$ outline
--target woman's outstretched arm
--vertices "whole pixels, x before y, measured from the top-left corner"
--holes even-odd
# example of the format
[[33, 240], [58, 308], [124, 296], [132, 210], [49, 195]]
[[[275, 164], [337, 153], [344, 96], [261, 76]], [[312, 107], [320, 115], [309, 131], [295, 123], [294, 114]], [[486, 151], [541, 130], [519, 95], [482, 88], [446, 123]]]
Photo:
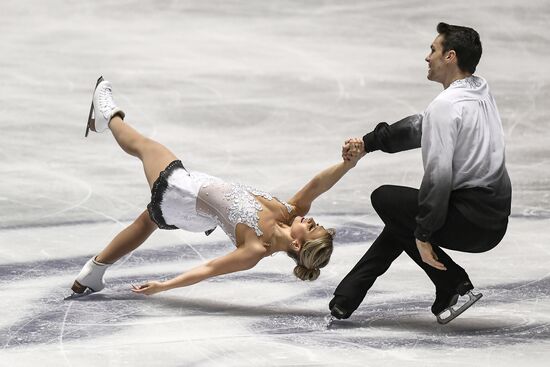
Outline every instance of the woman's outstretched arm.
[[241, 246], [232, 252], [224, 256], [209, 261], [167, 281], [150, 281], [138, 286], [133, 286], [132, 292], [149, 295], [175, 288], [187, 286], [197, 283], [208, 278], [229, 273], [251, 269], [262, 259], [265, 253], [265, 247], [259, 242], [258, 244]]
[[316, 175], [300, 190], [287, 202], [296, 207], [296, 214], [303, 216], [309, 212], [311, 205], [314, 200], [333, 186], [352, 168], [356, 165], [358, 161], [364, 154], [357, 155], [325, 169]]

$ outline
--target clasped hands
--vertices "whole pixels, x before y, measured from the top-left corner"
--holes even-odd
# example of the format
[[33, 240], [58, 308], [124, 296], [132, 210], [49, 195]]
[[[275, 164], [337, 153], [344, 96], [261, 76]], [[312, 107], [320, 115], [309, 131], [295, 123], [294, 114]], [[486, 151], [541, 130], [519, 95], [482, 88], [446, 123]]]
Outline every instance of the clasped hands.
[[342, 147], [342, 157], [345, 162], [350, 162], [354, 167], [360, 159], [366, 155], [366, 153], [363, 140], [360, 138], [350, 138], [345, 141]]

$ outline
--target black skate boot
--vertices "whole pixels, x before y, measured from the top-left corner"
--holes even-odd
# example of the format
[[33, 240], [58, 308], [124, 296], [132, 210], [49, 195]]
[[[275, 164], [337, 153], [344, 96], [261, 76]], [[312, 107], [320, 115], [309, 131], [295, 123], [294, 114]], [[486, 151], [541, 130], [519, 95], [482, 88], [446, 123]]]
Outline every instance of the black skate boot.
[[336, 296], [331, 300], [329, 304], [329, 308], [333, 317], [340, 320], [349, 318], [354, 311], [355, 311], [358, 306], [354, 307], [347, 297], [342, 296], [338, 295], [334, 295]]
[[[436, 315], [438, 323], [442, 324], [446, 324], [451, 321], [462, 313], [476, 302], [482, 297], [482, 293], [473, 293], [474, 285], [468, 280], [460, 283], [454, 292], [449, 292], [441, 290], [436, 290], [436, 298], [431, 308], [432, 313]], [[457, 306], [455, 306], [458, 302], [459, 298], [464, 295], [468, 295], [468, 300]]]

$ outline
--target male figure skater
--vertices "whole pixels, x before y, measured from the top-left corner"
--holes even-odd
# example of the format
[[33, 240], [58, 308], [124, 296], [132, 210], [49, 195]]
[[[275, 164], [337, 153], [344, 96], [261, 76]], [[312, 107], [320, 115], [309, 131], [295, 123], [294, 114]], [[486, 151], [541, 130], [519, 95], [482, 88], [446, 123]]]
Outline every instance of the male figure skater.
[[[478, 33], [470, 28], [440, 22], [437, 26], [437, 35], [425, 60], [428, 64], [428, 79], [442, 84], [444, 89], [430, 104], [423, 113], [407, 117], [391, 125], [381, 123], [361, 139], [349, 139], [343, 149], [344, 158], [379, 150], [390, 153], [421, 147], [424, 170], [424, 176], [419, 190], [406, 187], [386, 185], [377, 188], [371, 195], [372, 205], [386, 226], [368, 251], [337, 287], [329, 307], [333, 316], [340, 319], [349, 317], [360, 304], [378, 276], [382, 275], [404, 250], [425, 272], [436, 286], [436, 298], [431, 309], [440, 323], [448, 323], [482, 297], [472, 292], [473, 286], [465, 270], [454, 262], [441, 248], [474, 253], [489, 251], [500, 242], [506, 232], [511, 203], [511, 183], [505, 167], [504, 135], [498, 110], [487, 83], [483, 78], [473, 75], [483, 51]], [[470, 296], [462, 306], [455, 306], [460, 294]]]

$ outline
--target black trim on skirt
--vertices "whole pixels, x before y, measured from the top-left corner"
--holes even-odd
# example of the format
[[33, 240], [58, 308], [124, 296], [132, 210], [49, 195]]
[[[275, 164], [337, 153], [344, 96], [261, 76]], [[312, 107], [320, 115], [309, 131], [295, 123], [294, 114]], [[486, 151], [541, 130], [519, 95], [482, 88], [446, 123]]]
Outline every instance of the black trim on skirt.
[[168, 182], [167, 180], [176, 169], [180, 168], [185, 170], [185, 168], [180, 160], [176, 160], [172, 162], [160, 173], [151, 190], [151, 202], [147, 206], [148, 213], [152, 221], [161, 229], [173, 230], [179, 228], [173, 225], [168, 225], [163, 217], [160, 204], [161, 204], [164, 194], [168, 187]]

